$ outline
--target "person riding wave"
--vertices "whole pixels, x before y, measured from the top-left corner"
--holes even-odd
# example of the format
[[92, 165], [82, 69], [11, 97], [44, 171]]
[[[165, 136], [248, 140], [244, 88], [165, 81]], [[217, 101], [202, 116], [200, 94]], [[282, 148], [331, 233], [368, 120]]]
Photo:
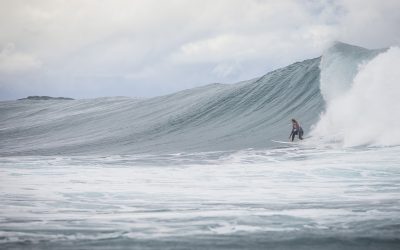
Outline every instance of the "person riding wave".
[[290, 137], [292, 142], [293, 142], [296, 135], [298, 135], [300, 140], [303, 140], [303, 135], [304, 133], [302, 128], [298, 122], [294, 119], [291, 119], [292, 123], [292, 129], [291, 133], [289, 137], [290, 140]]

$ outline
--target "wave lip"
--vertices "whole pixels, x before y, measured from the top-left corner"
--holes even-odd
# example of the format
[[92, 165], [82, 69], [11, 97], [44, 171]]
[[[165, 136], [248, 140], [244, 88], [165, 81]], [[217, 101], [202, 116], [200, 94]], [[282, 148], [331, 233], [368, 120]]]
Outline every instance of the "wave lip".
[[360, 47], [336, 41], [335, 43], [324, 52], [320, 63], [321, 75], [320, 89], [325, 101], [328, 102], [344, 94], [351, 86], [352, 82], [358, 71], [360, 65], [371, 60], [373, 58], [386, 50], [384, 49], [370, 50]]

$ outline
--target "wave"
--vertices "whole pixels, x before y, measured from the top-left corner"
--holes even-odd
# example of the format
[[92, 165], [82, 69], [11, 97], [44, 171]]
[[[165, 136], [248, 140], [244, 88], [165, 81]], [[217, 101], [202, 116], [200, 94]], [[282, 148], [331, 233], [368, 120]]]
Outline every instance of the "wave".
[[284, 68], [273, 71], [261, 77], [231, 85], [213, 84], [176, 93], [170, 95], [146, 99], [114, 98], [102, 98], [89, 100], [57, 101], [18, 101], [2, 102], [0, 106], [2, 117], [0, 127], [0, 136], [2, 143], [1, 154], [29, 154], [49, 155], [58, 154], [119, 154], [192, 151], [206, 151], [270, 147], [272, 139], [287, 137], [290, 131], [290, 117], [300, 117], [304, 127], [309, 127], [315, 122], [323, 104], [319, 89], [319, 58], [296, 63]]
[[[353, 80], [362, 81], [360, 74], [366, 70], [375, 76], [371, 69], [380, 66], [375, 64], [358, 67], [360, 63], [378, 59], [383, 50], [372, 51], [340, 43], [337, 43], [321, 57], [298, 62], [254, 79], [233, 84], [212, 84], [159, 97], [140, 99], [117, 97], [65, 101], [55, 100], [41, 101], [29, 100], [0, 102], [0, 138], [1, 142], [0, 155], [112, 154], [191, 152], [237, 150], [249, 148], [260, 149], [274, 147], [272, 139], [287, 139], [291, 129], [290, 118], [298, 118], [307, 134], [310, 130], [314, 138], [329, 136], [342, 130], [340, 119], [334, 110], [338, 109], [334, 103], [349, 92], [356, 85]], [[358, 111], [366, 118], [370, 118], [365, 112], [373, 109], [367, 105], [368, 109]], [[384, 98], [386, 92], [382, 91], [380, 98]], [[391, 112], [395, 111], [398, 106], [393, 106]], [[396, 53], [392, 49], [385, 53]], [[380, 103], [378, 99], [373, 102]]]

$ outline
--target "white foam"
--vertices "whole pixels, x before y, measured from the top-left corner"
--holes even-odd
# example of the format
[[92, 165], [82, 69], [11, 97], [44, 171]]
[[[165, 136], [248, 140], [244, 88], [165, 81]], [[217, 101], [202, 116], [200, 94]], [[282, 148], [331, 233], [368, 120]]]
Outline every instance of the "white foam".
[[[400, 219], [399, 202], [399, 147], [367, 149], [350, 149], [332, 150], [290, 147], [263, 151], [247, 150], [236, 152], [213, 152], [208, 154], [200, 153], [201, 157], [194, 155], [178, 154], [166, 156], [154, 155], [141, 156], [79, 157], [5, 157], [0, 158], [0, 244], [38, 244], [42, 242], [53, 242], [55, 248], [63, 242], [101, 242], [111, 239], [120, 244], [128, 239], [147, 241], [162, 237], [173, 239], [181, 237], [225, 235], [234, 237], [238, 234], [274, 234], [270, 237], [288, 237], [294, 231], [303, 235], [314, 230], [324, 238], [340, 233], [347, 227], [351, 237], [359, 237], [358, 233], [367, 231], [374, 237], [380, 237], [384, 225], [388, 229], [384, 233], [397, 236], [396, 226]], [[160, 159], [170, 159], [165, 165], [159, 165]], [[208, 162], [202, 161], [203, 157], [210, 158]]]
[[[342, 94], [332, 99], [328, 100], [326, 112], [322, 115], [312, 134], [330, 140], [340, 141], [345, 147], [364, 145], [383, 146], [400, 145], [400, 118], [398, 115], [400, 108], [400, 49], [397, 47], [392, 47], [387, 51], [379, 55], [370, 61], [360, 66], [358, 73], [355, 76], [350, 88]], [[322, 84], [324, 78], [321, 78]]]

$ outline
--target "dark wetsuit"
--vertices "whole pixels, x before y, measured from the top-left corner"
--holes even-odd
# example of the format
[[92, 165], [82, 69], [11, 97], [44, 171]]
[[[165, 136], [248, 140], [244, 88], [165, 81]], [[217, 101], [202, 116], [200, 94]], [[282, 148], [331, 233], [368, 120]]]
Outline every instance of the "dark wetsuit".
[[296, 135], [298, 135], [300, 140], [304, 139], [302, 137], [304, 132], [303, 131], [302, 127], [297, 123], [295, 123], [294, 125], [293, 123], [293, 128], [289, 137], [291, 137], [291, 141], [293, 141]]

